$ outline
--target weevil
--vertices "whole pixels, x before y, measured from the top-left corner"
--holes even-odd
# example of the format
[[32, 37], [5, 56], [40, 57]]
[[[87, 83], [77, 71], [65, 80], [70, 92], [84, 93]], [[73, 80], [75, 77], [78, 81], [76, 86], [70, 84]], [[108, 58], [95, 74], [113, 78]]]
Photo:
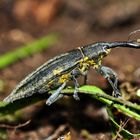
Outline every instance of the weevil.
[[99, 42], [81, 47], [78, 48], [66, 53], [59, 55], [48, 61], [36, 70], [30, 74], [23, 80], [17, 86], [12, 92], [9, 96], [4, 99], [5, 102], [12, 102], [19, 99], [29, 97], [27, 96], [32, 96], [33, 94], [37, 94], [48, 93], [50, 90], [57, 89], [48, 99], [46, 102], [47, 105], [51, 105], [53, 103], [64, 96], [61, 94], [61, 90], [64, 89], [69, 81], [73, 81], [74, 83], [75, 88], [73, 96], [76, 100], [79, 100], [78, 93], [78, 89], [79, 85], [77, 79], [80, 75], [86, 75], [88, 71], [91, 67], [93, 68], [105, 78], [106, 78], [112, 87], [114, 92], [114, 96], [116, 97], [120, 97], [121, 96], [120, 92], [118, 88], [118, 78], [116, 72], [114, 72], [111, 68], [104, 66], [102, 66], [102, 59], [106, 56], [108, 55], [112, 48], [121, 47], [136, 48], [140, 48], [140, 45], [138, 41], [118, 41], [116, 42]]

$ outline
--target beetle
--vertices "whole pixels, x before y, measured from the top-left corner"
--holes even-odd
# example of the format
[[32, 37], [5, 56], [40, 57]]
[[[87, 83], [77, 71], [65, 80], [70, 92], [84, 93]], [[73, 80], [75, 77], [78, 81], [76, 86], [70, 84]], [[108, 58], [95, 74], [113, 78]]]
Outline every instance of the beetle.
[[136, 48], [140, 48], [140, 45], [138, 41], [117, 41], [115, 42], [99, 42], [81, 47], [78, 48], [63, 54], [57, 56], [51, 59], [30, 74], [23, 80], [17, 86], [12, 92], [9, 96], [4, 99], [5, 102], [12, 102], [16, 100], [30, 96], [34, 95], [32, 94], [46, 93], [53, 89], [57, 89], [48, 99], [46, 102], [47, 105], [50, 105], [60, 98], [62, 98], [61, 90], [64, 89], [69, 81], [73, 81], [74, 83], [75, 88], [73, 96], [76, 100], [79, 100], [78, 91], [79, 84], [78, 83], [77, 78], [81, 75], [87, 76], [86, 75], [91, 66], [93, 68], [105, 78], [106, 78], [112, 87], [114, 92], [114, 96], [116, 97], [120, 97], [121, 95], [119, 90], [117, 86], [118, 86], [118, 78], [116, 72], [114, 72], [111, 68], [104, 66], [102, 66], [102, 59], [106, 56], [108, 55], [112, 48], [121, 47]]

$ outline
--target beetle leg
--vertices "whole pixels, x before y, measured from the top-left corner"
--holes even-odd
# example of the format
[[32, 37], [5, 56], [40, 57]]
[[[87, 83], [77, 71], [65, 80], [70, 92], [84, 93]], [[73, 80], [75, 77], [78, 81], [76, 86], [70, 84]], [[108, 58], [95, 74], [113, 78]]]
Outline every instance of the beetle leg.
[[87, 85], [88, 78], [87, 75], [88, 74], [84, 75], [84, 85]]
[[[102, 75], [103, 75], [104, 78], [106, 78], [112, 87], [114, 91], [114, 96], [117, 97], [121, 97], [121, 96], [120, 92], [117, 87], [118, 83], [118, 78], [116, 72], [114, 72], [111, 68], [103, 66], [101, 66], [97, 69], [97, 73], [98, 72]], [[113, 78], [113, 82], [112, 80]]]
[[[84, 72], [80, 71], [78, 70], [80, 69], [74, 69], [72, 72], [72, 74], [74, 77], [78, 75], [83, 75], [84, 77], [84, 83], [82, 84], [87, 85], [87, 79], [88, 81], [87, 76], [87, 72], [89, 71], [82, 71]], [[78, 83], [78, 82], [77, 81], [77, 83]], [[76, 85], [76, 84], [75, 83], [75, 85]], [[79, 84], [78, 85], [79, 87]]]
[[88, 71], [85, 71], [80, 73], [84, 76], [84, 83], [82, 84], [87, 85], [87, 81], [88, 79], [87, 75]]
[[65, 89], [66, 83], [65, 81], [55, 92], [56, 93], [54, 93], [47, 99], [46, 104], [49, 105], [50, 105], [59, 99], [63, 97], [63, 94], [60, 94], [61, 91], [64, 87]]
[[78, 92], [79, 84], [77, 80], [73, 74], [72, 77], [72, 78], [74, 82], [75, 87], [73, 96], [75, 100], [80, 100], [80, 98], [78, 96]]

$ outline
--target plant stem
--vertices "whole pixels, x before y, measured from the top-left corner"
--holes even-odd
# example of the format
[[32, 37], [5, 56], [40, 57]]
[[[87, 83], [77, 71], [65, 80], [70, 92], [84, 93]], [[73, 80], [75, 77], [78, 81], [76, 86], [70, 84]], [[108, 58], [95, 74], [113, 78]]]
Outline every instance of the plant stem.
[[54, 33], [51, 34], [46, 36], [42, 38], [37, 40], [32, 43], [25, 45], [17, 49], [12, 51], [0, 56], [0, 69], [2, 69], [6, 67], [11, 64], [12, 64], [17, 61], [17, 60], [22, 59], [31, 55], [37, 52], [39, 52], [49, 47], [55, 43], [56, 43], [56, 42], [58, 39], [58, 35]]

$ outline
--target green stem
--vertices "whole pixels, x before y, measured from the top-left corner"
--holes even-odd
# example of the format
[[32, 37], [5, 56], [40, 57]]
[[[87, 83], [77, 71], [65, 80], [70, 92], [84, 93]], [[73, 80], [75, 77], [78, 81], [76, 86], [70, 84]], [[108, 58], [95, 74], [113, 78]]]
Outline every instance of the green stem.
[[[100, 89], [94, 86], [83, 86], [79, 88], [79, 93], [87, 94], [96, 99], [102, 102], [107, 105], [115, 108], [119, 110], [123, 113], [127, 115], [128, 116], [135, 118], [136, 120], [140, 120], [140, 116], [138, 112], [140, 111], [139, 109], [139, 105], [134, 104], [128, 101], [123, 101], [125, 100], [115, 98], [106, 94]], [[18, 110], [25, 107], [35, 103], [42, 100], [46, 99], [49, 95], [50, 94], [51, 94], [55, 91], [50, 91], [49, 94], [36, 94], [31, 97], [21, 99], [16, 101], [12, 103], [10, 103], [0, 102], [0, 117], [3, 117], [4, 115], [13, 113]], [[60, 93], [67, 95], [72, 95], [74, 91], [74, 89], [65, 89]], [[128, 134], [128, 135], [140, 137], [140, 134], [133, 134], [126, 130], [122, 129], [123, 131], [124, 132]], [[111, 119], [111, 120], [115, 125], [118, 129], [120, 127], [115, 121], [112, 116]]]
[[37, 52], [39, 52], [47, 48], [55, 43], [56, 43], [56, 42], [58, 39], [58, 35], [54, 33], [49, 35], [48, 35], [42, 38], [37, 40], [32, 43], [25, 45], [13, 51], [12, 51], [0, 56], [0, 69], [2, 69], [6, 67], [11, 64], [12, 64], [17, 61], [17, 60], [22, 59], [33, 54]]
[[[94, 86], [83, 86], [79, 88], [79, 93], [89, 94], [90, 95], [94, 98], [106, 104], [106, 105], [114, 107], [118, 109], [127, 115], [132, 117], [138, 120], [140, 120], [140, 115], [137, 113], [135, 112], [139, 112], [139, 105], [134, 104], [128, 101], [127, 102], [121, 99], [118, 99], [113, 97], [106, 94], [100, 89]], [[12, 112], [16, 111], [16, 110], [24, 107], [34, 103], [41, 100], [42, 100], [49, 96], [46, 94], [36, 94], [31, 97], [27, 98], [24, 98], [14, 102], [15, 103], [8, 103], [0, 102], [0, 115], [3, 112], [9, 112], [8, 110], [11, 108], [12, 108]], [[64, 89], [62, 92], [62, 94], [73, 94], [74, 90], [75, 89]], [[50, 94], [54, 92], [55, 91], [49, 91]], [[9, 106], [8, 108], [7, 110], [7, 106]], [[16, 105], [19, 104], [20, 102], [20, 105]], [[12, 106], [14, 107], [10, 107], [11, 106]]]
[[[98, 87], [88, 86], [81, 86], [83, 87], [79, 88], [79, 93], [89, 94], [90, 95], [94, 98], [100, 101], [109, 106], [111, 106], [119, 110], [123, 113], [127, 115], [128, 116], [129, 116], [138, 120], [140, 120], [140, 116], [139, 113], [136, 112], [139, 112], [140, 111], [140, 109], [139, 111], [140, 106], [135, 104], [128, 101], [123, 100], [121, 99], [115, 98], [106, 94], [102, 91], [97, 88]], [[67, 93], [72, 94], [74, 91], [74, 89], [65, 89], [67, 90], [63, 90], [62, 93], [65, 94]], [[134, 110], [131, 110], [132, 109]]]
[[[116, 136], [118, 134], [116, 133], [119, 129], [121, 131], [119, 132], [124, 138], [131, 139], [135, 137], [140, 137], [140, 134], [134, 134], [125, 129], [121, 126], [114, 120], [114, 116], [110, 108], [107, 107], [107, 111], [109, 116], [110, 121], [113, 122], [110, 124], [114, 125], [117, 130], [113, 132], [115, 133], [112, 135]], [[114, 127], [113, 128], [114, 130]]]

